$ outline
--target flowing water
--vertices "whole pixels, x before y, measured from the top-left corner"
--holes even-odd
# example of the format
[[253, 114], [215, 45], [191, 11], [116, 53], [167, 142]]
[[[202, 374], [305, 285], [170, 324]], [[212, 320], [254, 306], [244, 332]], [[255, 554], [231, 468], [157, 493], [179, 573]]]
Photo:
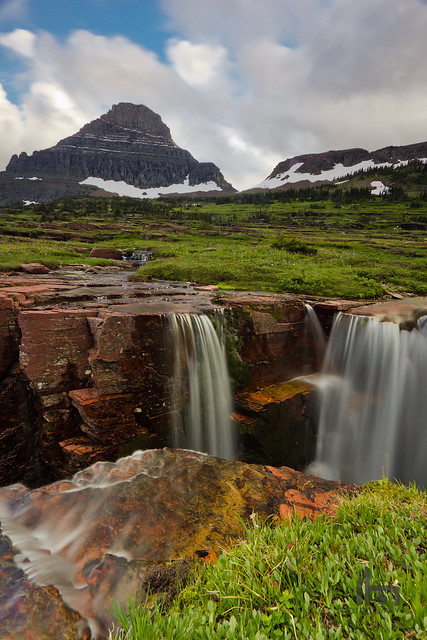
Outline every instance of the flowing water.
[[202, 451], [221, 458], [234, 459], [236, 447], [234, 429], [230, 416], [233, 409], [233, 402], [229, 376], [226, 360], [223, 335], [218, 336], [209, 317], [204, 315], [182, 313], [169, 315], [175, 347], [175, 374], [172, 387], [172, 392], [174, 408], [173, 415], [172, 436], [173, 446]]
[[310, 333], [314, 344], [314, 348], [316, 355], [316, 364], [320, 369], [324, 356], [327, 342], [325, 334], [316, 313], [311, 305], [305, 303], [306, 310], [305, 323], [307, 329]]
[[406, 483], [412, 481], [427, 487], [427, 396], [426, 375], [427, 353], [427, 318], [418, 320], [418, 327], [411, 331], [401, 330], [394, 322], [382, 322], [375, 317], [339, 314], [335, 321], [328, 344], [320, 384], [319, 428], [315, 461], [307, 471], [326, 478], [348, 482], [362, 483], [386, 476]]

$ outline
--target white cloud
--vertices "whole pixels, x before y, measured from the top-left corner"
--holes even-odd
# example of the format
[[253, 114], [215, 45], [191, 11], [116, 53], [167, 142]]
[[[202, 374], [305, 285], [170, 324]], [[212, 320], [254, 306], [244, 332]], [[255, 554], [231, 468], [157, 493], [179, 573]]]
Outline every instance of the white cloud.
[[0, 45], [25, 58], [31, 58], [35, 53], [35, 47], [36, 35], [29, 31], [24, 29], [16, 29], [12, 32], [4, 34], [0, 34]]
[[218, 0], [207, 4], [197, 0], [162, 0], [162, 4], [176, 37], [165, 44], [166, 61], [122, 36], [108, 37], [77, 30], [61, 43], [48, 33], [33, 33], [19, 29], [0, 36], [0, 46], [20, 56], [26, 70], [20, 81], [24, 89], [18, 108], [0, 92], [1, 139], [0, 164], [4, 166], [12, 153], [44, 148], [75, 132], [82, 124], [102, 114], [115, 102], [128, 101], [144, 104], [160, 114], [169, 127], [176, 142], [202, 161], [214, 161], [237, 188], [250, 187], [266, 177], [277, 162], [292, 155], [356, 146], [372, 149], [391, 144], [408, 144], [426, 139], [427, 123], [427, 4], [419, 0], [268, 0]]
[[168, 57], [180, 77], [191, 86], [200, 87], [208, 85], [217, 78], [222, 71], [226, 63], [227, 51], [222, 47], [203, 44], [193, 44], [186, 40], [179, 41], [174, 40], [169, 43], [168, 50]]

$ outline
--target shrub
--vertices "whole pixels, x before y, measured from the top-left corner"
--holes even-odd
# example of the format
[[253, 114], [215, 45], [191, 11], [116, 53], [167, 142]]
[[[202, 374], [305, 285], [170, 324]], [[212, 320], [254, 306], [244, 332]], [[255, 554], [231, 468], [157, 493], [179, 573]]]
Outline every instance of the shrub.
[[317, 249], [305, 242], [295, 239], [296, 238], [287, 239], [283, 236], [279, 236], [272, 244], [272, 248], [289, 251], [287, 252], [292, 253], [296, 253], [306, 255], [317, 255]]

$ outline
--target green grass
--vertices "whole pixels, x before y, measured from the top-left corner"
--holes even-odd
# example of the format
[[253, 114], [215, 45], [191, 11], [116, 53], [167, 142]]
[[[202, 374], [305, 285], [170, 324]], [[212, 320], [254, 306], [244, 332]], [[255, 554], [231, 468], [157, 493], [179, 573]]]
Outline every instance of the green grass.
[[[351, 203], [338, 203], [331, 199], [313, 199], [318, 191], [312, 190], [303, 201], [297, 194], [289, 201], [274, 200], [272, 194], [259, 203], [233, 201], [223, 202], [200, 202], [197, 208], [186, 202], [164, 203], [126, 199], [68, 199], [24, 210], [0, 209], [0, 270], [18, 269], [21, 262], [41, 262], [52, 268], [74, 263], [94, 263], [88, 257], [92, 246], [125, 249], [153, 249], [155, 259], [139, 271], [140, 277], [192, 281], [204, 284], [215, 284], [224, 289], [263, 290], [354, 299], [382, 297], [387, 289], [403, 294], [427, 295], [426, 229], [402, 228], [413, 223], [422, 227], [427, 222], [427, 202], [419, 200], [396, 202], [373, 197]], [[75, 222], [96, 224], [96, 229], [74, 231], [66, 224]], [[39, 226], [46, 219], [53, 220], [58, 230]]]
[[[260, 640], [309, 638], [313, 640], [340, 639], [363, 639], [400, 640], [404, 638], [427, 639], [427, 495], [413, 487], [408, 488], [383, 480], [364, 486], [358, 497], [343, 499], [336, 518], [319, 517], [314, 523], [296, 518], [288, 524], [260, 524], [255, 517], [247, 527], [245, 538], [221, 556], [215, 566], [204, 566], [195, 573], [192, 582], [178, 595], [169, 608], [150, 598], [150, 605], [130, 603], [127, 612], [115, 607], [114, 612], [123, 630], [110, 633], [110, 640], [154, 640], [178, 638], [189, 640], [221, 639]], [[398, 603], [392, 593], [385, 593], [385, 603], [376, 602], [377, 594], [371, 593], [368, 605], [365, 601], [366, 567], [370, 573], [371, 584], [393, 587], [398, 591]], [[357, 602], [359, 587], [361, 602]]]
[[[347, 238], [344, 247], [324, 234], [308, 234], [288, 232], [286, 245], [283, 232], [278, 241], [271, 230], [265, 230], [261, 237], [255, 238], [243, 233], [241, 237], [217, 236], [200, 236], [195, 232], [190, 236], [181, 237], [173, 243], [172, 256], [164, 257], [162, 247], [153, 246], [157, 258], [141, 269], [138, 273], [155, 278], [182, 280], [216, 285], [226, 289], [244, 289], [282, 291], [314, 295], [350, 298], [374, 298], [385, 294], [383, 285], [387, 288], [421, 295], [427, 293], [427, 285], [425, 276], [426, 260], [422, 255], [416, 255], [416, 247], [399, 245], [398, 253], [393, 251], [393, 239], [387, 247], [378, 246], [374, 238], [362, 239], [353, 234]], [[302, 247], [302, 252], [295, 252], [295, 247]], [[279, 243], [284, 248], [276, 248]]]

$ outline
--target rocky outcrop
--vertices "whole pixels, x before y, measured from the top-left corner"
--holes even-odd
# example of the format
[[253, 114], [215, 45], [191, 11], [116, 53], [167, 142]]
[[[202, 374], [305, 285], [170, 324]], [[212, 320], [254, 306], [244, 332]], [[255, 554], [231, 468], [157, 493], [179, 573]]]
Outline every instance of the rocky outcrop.
[[304, 303], [295, 297], [287, 294], [277, 295], [218, 295], [213, 299], [219, 304], [230, 311], [239, 339], [239, 352], [244, 364], [239, 385], [253, 390], [260, 387], [290, 379], [296, 376], [312, 373], [316, 369], [315, 362], [316, 355], [311, 332], [307, 319], [307, 311]]
[[[210, 312], [222, 305], [229, 338], [229, 358], [236, 387], [247, 393], [315, 370], [316, 350], [307, 321], [305, 304], [291, 296], [218, 296], [209, 288], [185, 285], [129, 282], [125, 273], [109, 275], [81, 275], [71, 281], [56, 275], [7, 277], [0, 284], [0, 331], [2, 336], [0, 358], [0, 410], [2, 417], [0, 436], [0, 484], [7, 484], [23, 480], [31, 486], [71, 474], [98, 460], [112, 460], [138, 449], [169, 445], [172, 414], [171, 384], [174, 375], [175, 345], [167, 314], [174, 312]], [[244, 418], [237, 420], [242, 436], [239, 456], [246, 460], [303, 466], [302, 458], [281, 447], [272, 458], [270, 454], [273, 440], [278, 441], [287, 430], [286, 443], [304, 425], [308, 415], [303, 407], [308, 406], [308, 390], [288, 402], [288, 409], [260, 411], [259, 420], [250, 432], [244, 424], [256, 411], [241, 399], [238, 411]], [[296, 417], [295, 427], [290, 427], [285, 415]], [[274, 422], [271, 433], [262, 446], [260, 441]]]
[[39, 198], [45, 200], [42, 187], [48, 180], [52, 185], [52, 190], [57, 194], [57, 183], [62, 181], [65, 190], [67, 184], [76, 184], [90, 177], [100, 178], [108, 181], [123, 182], [142, 189], [183, 184], [187, 178], [189, 187], [211, 183], [227, 192], [235, 191], [213, 163], [200, 163], [187, 151], [179, 147], [172, 139], [169, 129], [158, 115], [143, 105], [120, 103], [113, 106], [109, 112], [87, 124], [77, 133], [60, 141], [56, 146], [36, 152], [29, 156], [25, 152], [12, 157], [3, 176], [21, 183], [21, 199], [32, 200]]
[[[37, 639], [80, 638], [87, 620], [95, 637], [104, 637], [113, 620], [110, 610], [112, 599], [123, 606], [138, 593], [143, 597], [148, 590], [164, 592], [168, 574], [177, 573], [179, 566], [169, 564], [184, 559], [213, 558], [243, 534], [245, 521], [254, 513], [262, 520], [270, 516], [289, 519], [296, 512], [302, 517], [313, 518], [322, 513], [333, 514], [341, 491], [352, 492], [355, 488], [323, 480], [288, 469], [259, 466], [222, 460], [198, 453], [163, 449], [138, 452], [115, 463], [96, 464], [72, 478], [31, 491], [18, 486], [0, 490], [0, 519], [4, 533], [12, 540], [13, 552], [6, 538], [0, 539], [0, 571], [5, 577], [0, 612], [0, 627], [2, 640], [22, 640], [21, 629], [38, 629]], [[41, 620], [41, 601], [50, 612]]]
[[[235, 422], [240, 433], [239, 460], [291, 466], [302, 469], [311, 458], [316, 430], [313, 397], [313, 382], [294, 379], [319, 371], [319, 348], [304, 301], [286, 294], [224, 294], [188, 284], [128, 281], [126, 271], [110, 271], [92, 274], [75, 271], [61, 274], [32, 275], [24, 274], [0, 278], [0, 485], [23, 481], [31, 487], [65, 477], [97, 461], [114, 460], [139, 448], [146, 449], [170, 445], [173, 412], [178, 410], [171, 399], [176, 347], [168, 316], [172, 313], [208, 313], [214, 320], [223, 322], [230, 371], [236, 395]], [[311, 300], [326, 327], [335, 312], [363, 305], [367, 302]], [[412, 299], [412, 303], [398, 303], [411, 321], [425, 309], [425, 302]], [[381, 305], [381, 313], [387, 313], [388, 305]], [[181, 395], [184, 403], [187, 391], [184, 387]]]
[[260, 461], [274, 465], [281, 464], [285, 461], [287, 465], [295, 469], [303, 469], [314, 459], [317, 427], [316, 427], [315, 382], [311, 383], [309, 378], [292, 380], [253, 391], [246, 390], [236, 395], [235, 400], [236, 409], [232, 416], [239, 427], [242, 454], [253, 462]]

